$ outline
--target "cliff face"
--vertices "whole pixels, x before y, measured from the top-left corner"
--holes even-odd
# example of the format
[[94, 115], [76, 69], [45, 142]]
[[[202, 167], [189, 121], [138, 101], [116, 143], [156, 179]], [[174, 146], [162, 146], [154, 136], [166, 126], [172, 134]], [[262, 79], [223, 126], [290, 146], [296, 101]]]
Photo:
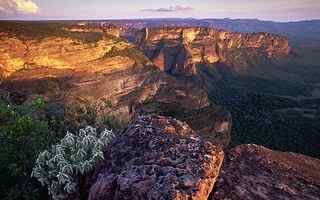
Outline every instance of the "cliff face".
[[[72, 105], [76, 102], [88, 103], [88, 101], [96, 102], [101, 102], [105, 99], [112, 101], [116, 106], [119, 98], [133, 91], [144, 82], [148, 75], [149, 68], [142, 65], [145, 61], [140, 60], [128, 54], [121, 55], [117, 53], [122, 51], [126, 52], [134, 47], [126, 42], [107, 35], [103, 35], [90, 42], [86, 39], [96, 36], [89, 33], [72, 33], [60, 36], [54, 34], [50, 35], [40, 34], [41, 38], [27, 37], [24, 34], [17, 36], [11, 33], [3, 33], [0, 38], [0, 63], [5, 80], [2, 87], [13, 93], [22, 93], [25, 95], [42, 95], [49, 101], [60, 101], [66, 104]], [[129, 108], [121, 106], [117, 109], [117, 114], [125, 116], [129, 113]]]
[[234, 66], [242, 62], [245, 65], [249, 65], [250, 60], [246, 59], [247, 54], [262, 56], [270, 59], [289, 55], [290, 49], [287, 38], [273, 34], [263, 33], [235, 33], [209, 28], [176, 28], [171, 27], [167, 28], [145, 28], [137, 35], [137, 44], [154, 63], [160, 69], [175, 74], [180, 74], [191, 75], [197, 73], [197, 64], [208, 64], [223, 63]]
[[[8, 76], [17, 71], [24, 69], [29, 69], [42, 67], [47, 67], [59, 69], [70, 69], [79, 71], [84, 70], [99, 71], [99, 69], [95, 69], [92, 65], [96, 65], [103, 66], [104, 62], [108, 65], [113, 65], [114, 66], [119, 65], [119, 68], [123, 68], [123, 66], [133, 66], [134, 61], [119, 57], [119, 59], [105, 59], [104, 56], [113, 49], [121, 50], [131, 47], [128, 43], [117, 41], [111, 38], [104, 37], [94, 43], [89, 43], [69, 37], [58, 37], [56, 36], [46, 37], [40, 40], [24, 40], [8, 34], [2, 34], [0, 37], [0, 64], [5, 72], [4, 76]], [[95, 63], [99, 58], [101, 63]], [[104, 58], [103, 62], [100, 60]]]
[[[177, 80], [159, 72], [145, 56], [131, 44], [117, 37], [92, 30], [84, 31], [73, 30], [68, 32], [68, 29], [61, 27], [57, 30], [48, 29], [47, 25], [43, 28], [35, 27], [31, 29], [28, 24], [23, 26], [17, 26], [15, 31], [10, 23], [7, 28], [1, 31], [4, 27], [0, 28], [0, 71], [4, 80], [1, 88], [10, 92], [13, 97], [19, 96], [19, 103], [23, 97], [27, 100], [30, 96], [41, 95], [49, 102], [60, 102], [68, 107], [80, 104], [94, 106], [101, 116], [112, 114], [125, 121], [134, 115], [136, 105], [152, 100], [173, 104], [183, 105], [184, 109], [197, 109], [208, 105], [207, 94], [202, 89], [187, 82]], [[107, 101], [112, 101], [112, 108], [105, 105]]]

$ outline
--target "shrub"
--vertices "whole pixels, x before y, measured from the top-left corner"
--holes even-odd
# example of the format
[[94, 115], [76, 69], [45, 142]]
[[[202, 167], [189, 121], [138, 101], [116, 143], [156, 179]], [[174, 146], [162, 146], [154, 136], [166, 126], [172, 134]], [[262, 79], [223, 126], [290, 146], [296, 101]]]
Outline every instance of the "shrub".
[[5, 100], [0, 97], [0, 159], [1, 157], [0, 166], [0, 199], [36, 199], [40, 194], [38, 186], [34, 180], [29, 177], [36, 158], [39, 152], [47, 147], [50, 143], [54, 141], [57, 136], [56, 134], [51, 132], [48, 122], [37, 115], [43, 111], [39, 108], [44, 106], [43, 100], [39, 97], [36, 101], [29, 104], [16, 106]]
[[93, 169], [98, 162], [104, 159], [103, 151], [110, 142], [114, 135], [112, 131], [105, 130], [98, 135], [97, 130], [89, 126], [84, 129], [80, 129], [79, 134], [75, 135], [69, 132], [66, 135], [59, 144], [53, 145], [51, 149], [40, 153], [37, 159], [36, 164], [31, 175], [39, 180], [42, 185], [46, 185], [48, 188], [48, 193], [55, 199], [65, 199], [70, 195], [77, 193], [81, 195], [82, 188], [84, 183], [82, 181], [84, 176]]
[[68, 105], [65, 111], [65, 117], [70, 123], [72, 127], [76, 127], [78, 128], [74, 130], [88, 126], [96, 126], [98, 119], [97, 106], [93, 103], [88, 101], [83, 104]]
[[113, 106], [113, 104], [111, 100], [105, 100], [105, 102], [104, 103], [106, 108], [110, 108], [110, 110]]
[[45, 104], [44, 99], [42, 97], [38, 97], [34, 100], [33, 105], [34, 107], [40, 109], [44, 108]]
[[106, 126], [108, 128], [115, 130], [121, 129], [123, 124], [118, 118], [117, 120], [117, 117], [110, 115], [104, 117], [102, 122], [104, 126]]
[[106, 53], [105, 57], [109, 57], [122, 56], [128, 57], [136, 61], [136, 64], [141, 64], [146, 65], [149, 61], [149, 60], [142, 52], [137, 49], [133, 47], [128, 47], [130, 48], [122, 49], [120, 50], [116, 48], [112, 48], [112, 50], [107, 53]]

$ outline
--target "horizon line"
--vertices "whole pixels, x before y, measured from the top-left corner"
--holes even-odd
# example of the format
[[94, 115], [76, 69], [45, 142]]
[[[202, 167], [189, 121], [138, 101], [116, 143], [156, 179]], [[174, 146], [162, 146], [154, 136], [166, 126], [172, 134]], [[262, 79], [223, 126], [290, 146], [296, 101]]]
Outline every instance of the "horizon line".
[[254, 20], [267, 22], [286, 23], [302, 22], [313, 21], [320, 21], [320, 18], [307, 19], [295, 20], [283, 21], [271, 20], [255, 18], [227, 18], [229, 17], [223, 18], [204, 18], [184, 17], [165, 18], [159, 17], [156, 18], [152, 17], [145, 17], [143, 18], [104, 18], [98, 19], [100, 18], [94, 19], [0, 19], [0, 21], [4, 21], [31, 22], [53, 21], [124, 21], [145, 20], [188, 20], [186, 19], [193, 20], [234, 20], [232, 21], [241, 20]]

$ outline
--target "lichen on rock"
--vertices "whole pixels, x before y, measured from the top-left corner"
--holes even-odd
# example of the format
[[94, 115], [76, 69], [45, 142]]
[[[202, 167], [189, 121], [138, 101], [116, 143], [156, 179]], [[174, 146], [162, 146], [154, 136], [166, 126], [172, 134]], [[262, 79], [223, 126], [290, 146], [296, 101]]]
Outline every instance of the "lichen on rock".
[[302, 200], [309, 199], [311, 200], [320, 199], [320, 160], [310, 157], [298, 154], [271, 150], [264, 147], [252, 144], [241, 145], [231, 150], [231, 152], [227, 154], [225, 162], [218, 180], [216, 189], [212, 195], [212, 200], [241, 199], [254, 200], [258, 199], [263, 200], [277, 199], [290, 200]]
[[224, 155], [223, 151], [219, 148], [201, 139], [187, 124], [174, 119], [157, 116], [140, 116], [135, 122], [129, 125], [117, 139], [115, 139], [106, 153], [106, 161], [100, 169], [98, 174], [93, 179], [89, 197], [90, 200], [113, 199], [140, 199], [165, 199], [180, 200], [185, 199], [202, 200], [206, 200], [211, 192], [220, 169]]

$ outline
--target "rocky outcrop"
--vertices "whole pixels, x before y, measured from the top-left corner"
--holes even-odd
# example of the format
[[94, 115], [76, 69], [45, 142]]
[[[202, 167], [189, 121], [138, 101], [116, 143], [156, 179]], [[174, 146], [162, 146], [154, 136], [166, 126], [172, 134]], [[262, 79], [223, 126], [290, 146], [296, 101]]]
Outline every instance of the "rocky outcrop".
[[123, 30], [124, 28], [116, 26], [112, 24], [95, 24], [79, 23], [77, 24], [72, 24], [68, 26], [62, 28], [62, 30], [64, 30], [68, 32], [75, 32], [88, 33], [92, 32], [97, 33], [104, 33], [117, 37], [119, 37], [125, 34], [125, 30]]
[[[26, 94], [24, 96], [35, 95], [43, 95], [48, 102], [61, 102], [67, 107], [91, 103], [98, 107], [102, 114], [114, 112], [115, 116], [123, 117], [128, 121], [129, 111], [129, 105], [118, 105], [119, 99], [140, 87], [147, 78], [151, 67], [144, 65], [143, 61], [139, 60], [128, 53], [134, 47], [126, 42], [106, 35], [94, 42], [88, 42], [77, 38], [81, 38], [81, 33], [72, 33], [72, 36], [42, 36], [41, 39], [21, 36], [18, 37], [11, 33], [0, 35], [0, 63], [2, 74], [5, 80], [2, 85], [2, 87], [13, 94], [17, 92]], [[100, 106], [96, 104], [101, 104], [105, 105], [105, 101], [111, 101], [113, 105], [112, 109]]]
[[238, 199], [257, 200], [255, 199], [268, 200], [272, 199], [295, 200], [303, 200], [308, 199], [313, 200], [320, 199], [320, 160], [306, 156], [298, 154], [275, 151], [256, 145], [241, 145], [232, 150], [227, 157], [221, 172], [219, 180], [215, 191], [212, 195], [212, 199], [217, 200]]
[[[103, 59], [105, 55], [113, 49], [122, 50], [131, 47], [129, 43], [114, 40], [114, 39], [106, 37], [99, 40], [95, 43], [89, 43], [70, 37], [58, 37], [54, 36], [46, 37], [40, 40], [25, 40], [9, 34], [5, 34], [0, 37], [0, 63], [7, 77], [16, 72], [23, 69], [30, 69], [42, 67], [47, 67], [59, 69], [70, 69], [79, 71], [90, 70], [96, 70], [91, 66], [96, 66], [97, 59], [100, 61], [99, 66], [105, 64], [101, 61], [111, 62], [111, 59]], [[113, 58], [114, 65], [120, 64], [121, 65], [130, 66], [134, 65], [134, 61], [129, 61], [120, 57], [114, 60]]]
[[[136, 121], [128, 126], [115, 140], [105, 154], [106, 159], [91, 178], [89, 200], [142, 199], [196, 199], [211, 200], [243, 199], [254, 200], [258, 199], [311, 200], [320, 199], [320, 180], [319, 173], [320, 160], [299, 154], [271, 150], [261, 146], [251, 144], [238, 146], [228, 152], [222, 168], [221, 165], [224, 155], [220, 148], [201, 139], [187, 124], [171, 118], [156, 116], [140, 116]], [[218, 125], [213, 123], [219, 130], [225, 127], [222, 122], [227, 116], [221, 112], [217, 115], [221, 117]]]
[[[182, 83], [169, 82], [171, 83], [162, 87], [156, 94], [146, 101], [141, 104], [136, 104], [136, 114], [149, 114], [156, 113], [165, 116], [173, 116], [177, 119], [185, 122], [203, 138], [224, 149], [228, 147], [231, 141], [232, 119], [231, 114], [226, 109], [221, 106], [214, 105], [210, 105], [205, 92], [199, 88], [195, 87], [196, 86], [191, 87], [192, 83], [185, 85], [181, 85], [179, 89], [178, 84]], [[168, 78], [172, 79], [174, 78], [170, 77]]]
[[132, 200], [153, 199], [181, 200], [185, 199], [202, 200], [206, 200], [211, 192], [220, 169], [224, 155], [220, 149], [208, 142], [203, 141], [187, 124], [174, 119], [156, 116], [146, 116], [137, 118], [137, 121], [128, 126], [115, 140], [105, 154], [106, 159], [101, 168], [97, 176], [93, 177], [93, 183], [90, 190], [89, 200], [107, 200], [128, 199]]
[[[43, 95], [48, 102], [61, 102], [68, 107], [74, 107], [80, 104], [85, 106], [90, 105], [97, 111], [99, 116], [113, 115], [125, 122], [131, 119], [135, 112], [136, 105], [142, 104], [151, 100], [172, 105], [181, 105], [184, 109], [191, 110], [202, 108], [208, 105], [208, 99], [205, 91], [191, 82], [182, 80], [177, 80], [157, 70], [143, 53], [138, 50], [131, 44], [119, 38], [105, 34], [107, 30], [100, 32], [95, 32], [95, 27], [87, 30], [87, 26], [79, 25], [75, 26], [85, 31], [70, 30], [70, 26], [62, 27], [52, 30], [46, 25], [35, 27], [31, 24], [20, 24], [16, 25], [9, 23], [0, 28], [0, 83], [4, 80], [2, 88], [10, 92], [14, 97], [16, 92], [26, 97], [30, 95]], [[101, 29], [119, 30], [107, 26]], [[112, 106], [108, 106], [105, 102], [111, 102]]]
[[[171, 76], [169, 76], [163, 73], [159, 73], [154, 76], [147, 82], [141, 87], [140, 91], [136, 96], [136, 105], [144, 104], [142, 109], [144, 113], [147, 112], [154, 113], [155, 110], [161, 111], [156, 106], [165, 105], [171, 105], [176, 107], [177, 111], [180, 109], [185, 111], [198, 110], [205, 107], [209, 105], [208, 97], [206, 91], [191, 81], [187, 80], [180, 79], [178, 80]], [[145, 106], [146, 103], [152, 104], [154, 106]]]
[[192, 75], [197, 73], [197, 64], [208, 64], [223, 63], [230, 65], [238, 64], [242, 62], [249, 65], [251, 60], [248, 60], [247, 56], [263, 56], [269, 58], [277, 58], [289, 55], [290, 49], [287, 38], [273, 34], [265, 33], [237, 33], [214, 29], [201, 27], [185, 28], [166, 27], [164, 28], [144, 28], [137, 37], [137, 44], [141, 50], [143, 50], [159, 69], [174, 74]]

